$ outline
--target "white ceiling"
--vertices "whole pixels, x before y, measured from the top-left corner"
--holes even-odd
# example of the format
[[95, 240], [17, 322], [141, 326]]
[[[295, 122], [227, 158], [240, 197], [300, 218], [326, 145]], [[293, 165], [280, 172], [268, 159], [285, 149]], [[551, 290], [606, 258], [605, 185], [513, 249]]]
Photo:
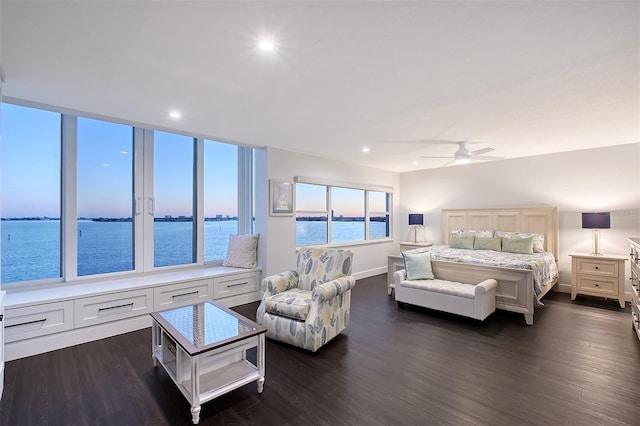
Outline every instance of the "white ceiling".
[[[452, 155], [457, 146], [420, 143], [424, 139], [476, 141], [469, 149], [496, 148], [489, 155], [511, 158], [603, 146], [640, 142], [640, 7], [637, 1], [518, 2], [453, 1], [323, 2], [140, 2], [33, 2], [1, 1], [0, 55], [6, 76], [4, 95], [242, 144], [268, 146], [400, 172], [442, 166], [448, 160], [426, 160], [420, 156]], [[271, 54], [257, 49], [256, 44], [262, 36], [272, 37], [277, 47]], [[172, 108], [185, 114], [178, 122], [167, 117]]]

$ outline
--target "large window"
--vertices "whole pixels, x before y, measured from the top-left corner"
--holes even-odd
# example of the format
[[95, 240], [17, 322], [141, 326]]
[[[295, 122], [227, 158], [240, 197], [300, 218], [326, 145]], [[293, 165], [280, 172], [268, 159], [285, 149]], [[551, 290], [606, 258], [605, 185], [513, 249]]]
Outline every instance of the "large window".
[[229, 234], [252, 232], [252, 149], [93, 118], [4, 103], [2, 107], [3, 133], [1, 150], [1, 255], [3, 283], [48, 280], [63, 282], [104, 274], [143, 273], [163, 268], [221, 263], [226, 255]]
[[154, 132], [154, 196], [152, 209], [154, 216], [154, 266], [166, 266], [192, 263], [196, 261], [194, 225], [194, 138], [163, 132]]
[[340, 243], [352, 241], [360, 241], [365, 239], [365, 220], [364, 191], [355, 189], [332, 187], [331, 192], [332, 222], [332, 226], [331, 243]]
[[61, 115], [57, 113], [2, 103], [2, 141], [1, 162], [2, 174], [1, 227], [2, 241], [1, 246], [2, 282], [26, 281], [59, 278], [61, 274], [61, 199], [60, 195], [61, 181]]
[[205, 140], [204, 145], [204, 213], [205, 217], [204, 230], [204, 261], [225, 258], [230, 234], [238, 234], [238, 185], [237, 180], [229, 179], [238, 176], [238, 146]]
[[130, 270], [134, 269], [134, 261], [133, 212], [133, 127], [85, 118], [79, 118], [77, 124], [77, 234], [78, 259], [77, 266], [79, 276]]
[[389, 237], [390, 233], [389, 226], [390, 228], [390, 194], [384, 192], [372, 191], [368, 191], [369, 199], [368, 205], [369, 217], [369, 239], [377, 239]]
[[325, 186], [310, 184], [298, 183], [295, 185], [296, 197], [296, 245], [299, 246], [319, 244], [326, 244], [328, 241], [328, 226], [327, 187]]
[[331, 244], [341, 244], [386, 238], [390, 237], [390, 215], [391, 193], [364, 189], [350, 188], [342, 186], [303, 182], [297, 182], [295, 187], [296, 195], [296, 246]]

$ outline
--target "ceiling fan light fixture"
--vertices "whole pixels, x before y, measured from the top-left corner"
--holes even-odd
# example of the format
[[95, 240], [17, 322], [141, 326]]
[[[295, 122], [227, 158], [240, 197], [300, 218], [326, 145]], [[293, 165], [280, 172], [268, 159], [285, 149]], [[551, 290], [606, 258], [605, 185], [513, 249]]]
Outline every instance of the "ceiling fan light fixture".
[[464, 164], [468, 164], [471, 162], [471, 158], [469, 157], [462, 157], [458, 158], [455, 158], [454, 161], [455, 164], [463, 165]]

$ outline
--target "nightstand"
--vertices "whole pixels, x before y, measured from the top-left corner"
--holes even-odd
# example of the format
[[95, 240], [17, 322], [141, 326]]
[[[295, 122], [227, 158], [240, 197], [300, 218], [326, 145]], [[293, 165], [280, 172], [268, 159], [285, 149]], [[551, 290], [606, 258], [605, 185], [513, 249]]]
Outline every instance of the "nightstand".
[[400, 242], [400, 252], [404, 251], [418, 248], [429, 247], [433, 245], [433, 243], [423, 242]]
[[585, 253], [570, 253], [572, 260], [572, 277], [571, 300], [575, 300], [577, 294], [596, 296], [607, 298], [617, 299], [621, 308], [625, 308], [625, 267], [624, 263], [627, 259], [627, 256], [617, 255], [593, 255]]

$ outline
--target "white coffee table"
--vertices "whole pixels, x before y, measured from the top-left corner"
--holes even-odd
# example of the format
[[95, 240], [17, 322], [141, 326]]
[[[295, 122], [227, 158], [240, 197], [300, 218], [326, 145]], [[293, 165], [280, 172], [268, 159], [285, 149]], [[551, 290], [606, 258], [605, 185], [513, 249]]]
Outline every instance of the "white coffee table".
[[[216, 398], [248, 383], [256, 381], [258, 393], [262, 392], [265, 379], [265, 342], [266, 328], [212, 301], [207, 301], [198, 304], [152, 313], [152, 357], [155, 368], [160, 363], [164, 368], [191, 405], [192, 420], [194, 424], [198, 423], [202, 403]], [[257, 348], [257, 359], [255, 364], [249, 361], [246, 356], [248, 349]]]

